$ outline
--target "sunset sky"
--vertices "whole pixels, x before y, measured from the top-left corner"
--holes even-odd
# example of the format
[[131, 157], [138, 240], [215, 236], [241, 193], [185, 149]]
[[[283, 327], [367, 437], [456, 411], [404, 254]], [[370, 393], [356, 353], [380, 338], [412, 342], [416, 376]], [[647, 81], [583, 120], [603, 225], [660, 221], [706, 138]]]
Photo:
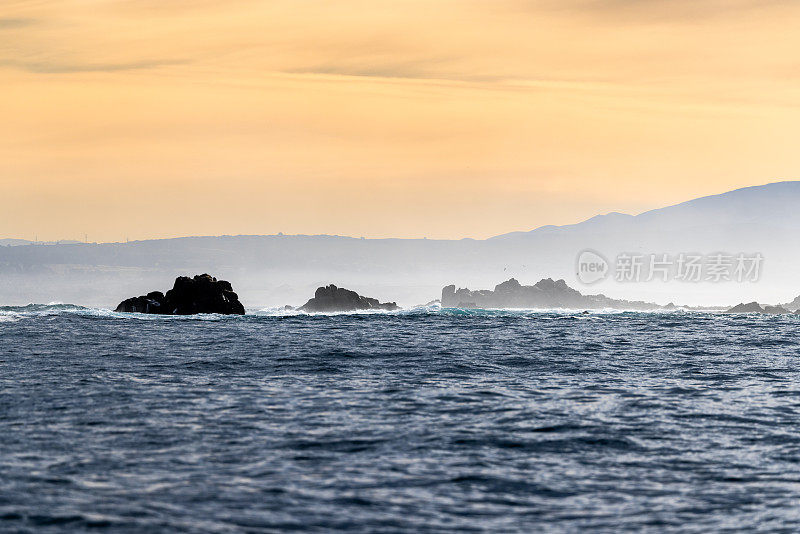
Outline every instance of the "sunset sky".
[[0, 237], [110, 241], [187, 235], [321, 233], [376, 237], [480, 238], [546, 224], [569, 224], [608, 211], [636, 212], [743, 186], [800, 178], [800, 2], [772, 0], [364, 0], [225, 0], [137, 0], [101, 1], [0, 0]]

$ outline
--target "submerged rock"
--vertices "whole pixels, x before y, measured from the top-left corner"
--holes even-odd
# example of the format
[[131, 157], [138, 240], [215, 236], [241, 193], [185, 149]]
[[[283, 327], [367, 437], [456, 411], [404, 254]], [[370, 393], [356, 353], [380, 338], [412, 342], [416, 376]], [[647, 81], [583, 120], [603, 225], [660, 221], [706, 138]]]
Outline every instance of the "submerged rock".
[[332, 285], [320, 287], [316, 290], [314, 298], [310, 299], [307, 303], [298, 309], [302, 311], [311, 312], [341, 312], [365, 310], [384, 310], [391, 311], [399, 309], [395, 302], [380, 303], [377, 299], [361, 296], [357, 292], [342, 288]]
[[207, 274], [201, 274], [191, 278], [183, 276], [176, 278], [173, 288], [165, 294], [155, 291], [144, 296], [129, 298], [120, 303], [115, 311], [120, 312], [133, 312], [153, 314], [180, 315], [189, 315], [201, 313], [234, 314], [244, 314], [245, 310], [229, 282], [217, 279]]

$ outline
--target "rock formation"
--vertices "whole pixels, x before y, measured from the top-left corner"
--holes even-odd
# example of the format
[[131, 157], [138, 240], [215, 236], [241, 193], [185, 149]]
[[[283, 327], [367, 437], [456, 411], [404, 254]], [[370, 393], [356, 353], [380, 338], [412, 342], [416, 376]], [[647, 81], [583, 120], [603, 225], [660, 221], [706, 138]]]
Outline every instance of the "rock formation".
[[114, 311], [121, 312], [141, 313], [154, 314], [167, 314], [165, 303], [165, 295], [159, 291], [153, 291], [144, 296], [134, 297], [122, 301]]
[[757, 302], [753, 302], [749, 303], [741, 303], [725, 311], [725, 313], [763, 313], [764, 311], [760, 304]]
[[[662, 309], [660, 305], [638, 301], [628, 301], [612, 299], [602, 295], [584, 295], [568, 286], [564, 280], [555, 281], [549, 278], [541, 280], [532, 286], [523, 286], [516, 279], [512, 278], [496, 286], [494, 290], [482, 290], [456, 289], [455, 285], [443, 287], [441, 302], [444, 308], [536, 308], [601, 309], [605, 308], [635, 310], [649, 310]], [[669, 309], [676, 309], [674, 305]]]
[[245, 310], [229, 282], [217, 279], [207, 274], [201, 274], [191, 278], [183, 276], [177, 278], [172, 289], [166, 292], [166, 296], [157, 290], [146, 295], [127, 299], [120, 303], [115, 311], [120, 312], [133, 312], [153, 314], [180, 315], [188, 315], [202, 313], [233, 314], [244, 314]]
[[390, 311], [399, 309], [395, 302], [381, 303], [376, 299], [362, 296], [353, 291], [338, 287], [334, 285], [330, 285], [325, 287], [320, 287], [316, 290], [314, 298], [310, 299], [307, 303], [298, 309], [302, 311], [311, 312], [343, 312], [363, 310], [385, 310]]
[[726, 311], [725, 313], [734, 314], [754, 313], [771, 314], [786, 314], [791, 312], [782, 306], [771, 306], [767, 305], [763, 307], [757, 302], [752, 302], [750, 303], [741, 303]]
[[783, 308], [784, 307], [790, 311], [799, 312], [800, 312], [800, 296], [798, 296], [791, 302], [783, 305]]

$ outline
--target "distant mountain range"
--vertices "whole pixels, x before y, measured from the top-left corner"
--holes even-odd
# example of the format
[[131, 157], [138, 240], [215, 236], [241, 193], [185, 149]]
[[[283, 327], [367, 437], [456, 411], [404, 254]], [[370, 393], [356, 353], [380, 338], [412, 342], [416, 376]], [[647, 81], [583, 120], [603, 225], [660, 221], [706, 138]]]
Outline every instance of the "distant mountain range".
[[527, 285], [544, 278], [565, 279], [572, 287], [581, 287], [575, 265], [579, 253], [589, 248], [612, 262], [621, 254], [758, 253], [765, 258], [759, 283], [735, 283], [617, 282], [612, 275], [592, 287], [592, 292], [601, 292], [612, 298], [689, 304], [728, 305], [744, 301], [785, 302], [800, 293], [800, 280], [797, 275], [800, 258], [800, 181], [749, 187], [635, 215], [613, 213], [597, 216], [575, 225], [541, 227], [527, 232], [514, 232], [485, 240], [383, 239], [295, 235], [194, 237], [101, 244], [81, 243], [19, 246], [23, 240], [0, 240], [0, 252], [0, 305], [58, 301], [112, 307], [125, 296], [141, 294], [170, 282], [178, 275], [207, 272], [230, 281], [242, 296], [245, 306], [300, 304], [315, 288], [332, 283], [406, 306], [426, 302], [438, 296], [442, 287], [453, 284], [459, 287], [491, 287], [512, 277]]
[[33, 241], [22, 239], [7, 238], [3, 239], [0, 239], [0, 246], [11, 246], [34, 245], [48, 245], [67, 244], [71, 244], [80, 243], [80, 241], [72, 240], [44, 241], [44, 242], [37, 241]]
[[785, 181], [759, 186], [747, 187], [716, 195], [703, 197], [667, 207], [652, 210], [636, 215], [631, 215], [614, 212], [595, 216], [578, 224], [559, 226], [545, 226], [526, 232], [513, 232], [497, 236], [491, 239], [510, 239], [527, 238], [550, 233], [570, 233], [603, 232], [644, 234], [663, 231], [728, 230], [732, 228], [745, 227], [800, 229], [800, 181]]

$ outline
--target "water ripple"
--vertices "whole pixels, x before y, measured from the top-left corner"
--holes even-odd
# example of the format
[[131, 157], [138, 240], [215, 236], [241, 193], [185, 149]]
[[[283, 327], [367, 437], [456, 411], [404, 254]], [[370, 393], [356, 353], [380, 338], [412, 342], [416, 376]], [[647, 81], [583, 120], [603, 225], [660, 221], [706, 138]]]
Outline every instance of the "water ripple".
[[266, 310], [242, 317], [158, 317], [122, 314], [61, 304], [0, 308], [0, 531], [44, 532], [98, 530], [111, 532], [406, 531], [596, 532], [765, 530], [791, 532], [800, 529], [800, 387], [798, 317], [731, 316], [693, 313], [575, 313], [420, 309], [393, 313], [309, 315]]

